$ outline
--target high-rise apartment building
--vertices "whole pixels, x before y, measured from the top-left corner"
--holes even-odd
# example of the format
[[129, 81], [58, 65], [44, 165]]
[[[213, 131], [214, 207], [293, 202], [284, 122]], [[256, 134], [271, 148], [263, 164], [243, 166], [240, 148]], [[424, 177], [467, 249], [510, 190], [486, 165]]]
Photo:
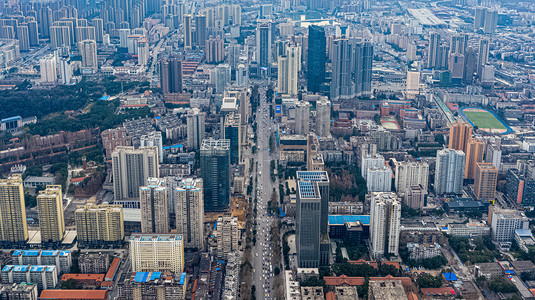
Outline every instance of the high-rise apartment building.
[[385, 165], [378, 167], [371, 167], [367, 169], [366, 177], [367, 189], [370, 192], [390, 192], [392, 184], [392, 171], [390, 167]]
[[56, 60], [55, 56], [51, 55], [48, 55], [41, 59], [40, 60], [40, 67], [41, 83], [44, 84], [53, 84], [57, 82], [57, 75]]
[[371, 92], [372, 66], [373, 56], [373, 46], [367, 42], [359, 42], [353, 39], [342, 38], [334, 41], [333, 48], [333, 64], [332, 81], [330, 87], [330, 99], [333, 101], [348, 99], [361, 96], [369, 96]]
[[298, 72], [300, 68], [301, 60], [301, 47], [297, 46], [287, 46], [284, 56], [279, 56], [278, 63], [278, 92], [281, 94], [285, 94], [293, 96], [297, 95]]
[[21, 23], [17, 28], [17, 38], [19, 42], [19, 47], [20, 51], [29, 51], [30, 49], [30, 41], [29, 30], [28, 26], [24, 23]]
[[330, 137], [331, 109], [331, 103], [327, 97], [322, 97], [316, 101], [316, 116], [315, 118], [316, 126], [315, 130], [317, 135], [321, 137]]
[[478, 200], [494, 200], [495, 198], [497, 179], [498, 175], [498, 171], [495, 166], [491, 163], [477, 163], [476, 166], [475, 178], [474, 187], [474, 191], [475, 195]]
[[222, 216], [218, 217], [217, 222], [216, 228], [217, 248], [217, 257], [220, 258], [225, 259], [227, 254], [238, 249], [238, 240], [239, 236], [238, 221], [237, 217], [233, 217], [229, 214], [225, 214]]
[[122, 205], [100, 204], [88, 204], [77, 206], [74, 215], [76, 226], [78, 243], [82, 245], [121, 244], [124, 238], [124, 224], [123, 209]]
[[490, 49], [490, 43], [489, 39], [485, 38], [480, 39], [477, 66], [478, 73], [481, 77], [481, 70], [482, 70], [484, 66], [488, 64]]
[[465, 167], [465, 154], [460, 150], [445, 149], [437, 151], [434, 186], [436, 194], [458, 194], [462, 193], [463, 182], [463, 178]]
[[224, 44], [223, 40], [218, 34], [218, 36], [214, 38], [215, 37], [210, 36], [208, 40], [205, 41], [206, 49], [205, 54], [206, 52], [206, 62], [209, 63], [218, 63], [223, 61], [225, 57], [224, 52]]
[[224, 130], [224, 135], [225, 139], [229, 140], [230, 146], [230, 164], [239, 164], [241, 160], [241, 144], [242, 138], [241, 115], [239, 114], [231, 113], [226, 115], [225, 119]]
[[175, 94], [182, 93], [182, 65], [181, 60], [177, 57], [169, 57], [165, 58], [162, 58], [160, 62], [160, 83], [163, 94]]
[[397, 192], [404, 192], [412, 186], [420, 184], [423, 188], [427, 190], [428, 185], [429, 169], [429, 164], [426, 162], [405, 162], [396, 160], [394, 163], [395, 165], [395, 188]]
[[325, 81], [325, 76], [326, 72], [325, 68], [326, 58], [326, 37], [324, 28], [316, 25], [309, 25], [308, 39], [307, 58], [306, 64], [307, 68], [306, 74], [307, 84], [307, 89], [309, 92], [316, 93], [321, 91], [322, 86]]
[[407, 99], [415, 99], [416, 95], [420, 94], [420, 72], [418, 71], [407, 71], [406, 91], [405, 91]]
[[81, 41], [79, 47], [80, 47], [80, 51], [82, 58], [82, 67], [91, 69], [96, 70], [98, 69], [97, 48], [96, 42], [93, 40], [83, 40], [85, 41]]
[[432, 69], [436, 68], [439, 64], [439, 53], [440, 39], [440, 35], [436, 32], [431, 32], [429, 38], [428, 52], [427, 59], [427, 67]]
[[176, 216], [176, 226], [177, 232], [183, 235], [185, 247], [190, 248], [196, 248], [200, 250], [204, 249], [204, 242], [205, 238], [204, 233], [204, 208], [203, 187], [203, 183], [202, 179], [187, 178], [180, 181], [174, 192], [174, 197]]
[[200, 160], [201, 176], [203, 180], [204, 193], [205, 211], [221, 211], [227, 209], [230, 203], [230, 141], [225, 139], [221, 140], [207, 139], [203, 139], [200, 151]]
[[468, 141], [472, 135], [473, 127], [467, 122], [462, 122], [456, 121], [458, 122], [451, 123], [450, 127], [449, 136], [449, 142], [448, 149], [460, 150], [466, 153], [468, 146]]
[[183, 16], [184, 44], [184, 49], [191, 50], [192, 48], [192, 36], [193, 38], [192, 31], [192, 21], [193, 17], [191, 14], [187, 14]]
[[195, 31], [196, 44], [199, 49], [204, 49], [206, 44], [207, 28], [206, 20], [206, 16], [202, 14], [195, 16], [195, 24], [196, 22]]
[[498, 15], [498, 11], [494, 9], [490, 9], [485, 12], [485, 17], [484, 21], [483, 32], [486, 34], [490, 34], [495, 33], [497, 29]]
[[369, 194], [371, 206], [370, 215], [370, 247], [373, 258], [377, 259], [387, 254], [398, 255], [400, 230], [401, 208], [401, 203], [395, 193], [388, 192], [386, 193], [371, 193]]
[[483, 156], [485, 147], [485, 143], [483, 139], [479, 137], [473, 137], [468, 140], [468, 142], [466, 154], [465, 173], [464, 175], [465, 179], [475, 179], [476, 164], [482, 162], [483, 162]]
[[139, 191], [140, 197], [141, 219], [141, 228], [143, 233], [169, 233], [169, 218], [166, 181], [159, 178], [148, 178], [146, 186], [141, 186]]
[[259, 69], [259, 73], [269, 73], [271, 65], [272, 59], [272, 33], [271, 22], [268, 21], [258, 22], [256, 30], [256, 60], [258, 64]]
[[310, 113], [310, 103], [307, 101], [298, 101], [295, 106], [296, 113], [295, 114], [295, 133], [299, 135], [305, 135], [309, 133]]
[[26, 212], [22, 179], [20, 175], [12, 175], [6, 179], [0, 179], [0, 242], [5, 243], [9, 243], [20, 244], [25, 243], [28, 239], [28, 234]]
[[528, 176], [521, 172], [517, 169], [509, 169], [507, 173], [506, 178], [505, 190], [504, 195], [516, 203], [523, 206], [531, 206], [535, 205], [535, 178]]
[[410, 187], [406, 190], [404, 198], [404, 204], [413, 209], [418, 210], [422, 209], [424, 205], [427, 194], [427, 189], [422, 186], [423, 185], [418, 184]]
[[135, 199], [139, 198], [139, 187], [146, 183], [148, 178], [159, 177], [158, 151], [156, 147], [141, 147], [135, 150], [133, 146], [118, 146], [112, 154], [112, 168], [114, 191], [114, 200]]
[[468, 45], [468, 35], [465, 33], [462, 33], [454, 35], [451, 38], [451, 54], [460, 54], [464, 55], [466, 49]]
[[40, 191], [37, 197], [37, 204], [39, 220], [39, 226], [41, 233], [41, 239], [43, 243], [58, 243], [62, 241], [65, 233], [65, 226], [63, 202], [62, 191], [61, 185], [48, 185], [44, 191]]
[[128, 136], [125, 127], [118, 127], [116, 128], [106, 130], [101, 133], [102, 143], [104, 148], [106, 152], [106, 158], [111, 159], [113, 152], [117, 146], [130, 146], [132, 143], [132, 139]]
[[140, 139], [140, 146], [142, 147], [146, 147], [150, 146], [155, 147], [157, 148], [158, 154], [159, 163], [163, 163], [163, 144], [162, 133], [159, 131], [154, 131], [144, 135], [142, 135]]
[[364, 154], [362, 155], [360, 167], [361, 167], [361, 176], [365, 179], [367, 179], [367, 172], [368, 168], [377, 168], [382, 167], [385, 165], [385, 161], [383, 156], [375, 153], [373, 154]]
[[69, 57], [62, 57], [59, 62], [60, 76], [60, 84], [66, 85], [71, 83], [73, 76], [72, 68]]
[[132, 268], [132, 272], [170, 272], [176, 274], [182, 273], [184, 268], [184, 249], [183, 236], [179, 234], [132, 234], [129, 241], [129, 245]]
[[188, 111], [187, 116], [187, 147], [191, 150], [195, 150], [200, 148], [201, 144], [205, 137], [205, 117], [204, 112], [202, 112], [197, 108], [193, 108]]
[[231, 84], [231, 69], [229, 65], [227, 64], [221, 64], [212, 69], [210, 73], [210, 77], [212, 82], [215, 86], [215, 93], [218, 94], [223, 94], [227, 86]]

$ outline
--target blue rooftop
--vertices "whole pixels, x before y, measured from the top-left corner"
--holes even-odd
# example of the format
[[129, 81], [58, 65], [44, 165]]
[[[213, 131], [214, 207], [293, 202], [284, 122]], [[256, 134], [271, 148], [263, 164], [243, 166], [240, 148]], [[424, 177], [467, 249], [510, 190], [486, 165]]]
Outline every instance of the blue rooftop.
[[319, 195], [316, 195], [316, 192], [312, 183], [313, 182], [307, 181], [299, 181], [299, 190], [300, 198], [306, 199], [315, 198], [319, 198]]
[[179, 283], [180, 285], [184, 285], [185, 284], [186, 274], [184, 271], [180, 276], [180, 280]]
[[12, 255], [13, 256], [17, 256], [21, 255], [22, 251], [23, 250], [15, 250]]
[[446, 281], [457, 281], [457, 277], [455, 273], [443, 273], [443, 275]]
[[330, 225], [343, 225], [345, 221], [346, 222], [355, 222], [359, 221], [363, 224], [365, 225], [369, 225], [370, 223], [370, 216], [368, 215], [329, 215], [328, 217], [328, 221]]
[[24, 250], [23, 252], [23, 256], [39, 256], [39, 250]]
[[107, 100], [111, 97], [109, 96], [105, 96], [107, 95], [103, 96], [97, 100]]
[[17, 121], [23, 118], [20, 117], [22, 116], [14, 116], [12, 117], [6, 118], [1, 120], [2, 123], [8, 122]]
[[326, 171], [298, 171], [297, 174], [297, 178], [308, 181], [328, 181], [328, 175]]
[[44, 250], [41, 252], [41, 256], [57, 256], [59, 252], [59, 250]]

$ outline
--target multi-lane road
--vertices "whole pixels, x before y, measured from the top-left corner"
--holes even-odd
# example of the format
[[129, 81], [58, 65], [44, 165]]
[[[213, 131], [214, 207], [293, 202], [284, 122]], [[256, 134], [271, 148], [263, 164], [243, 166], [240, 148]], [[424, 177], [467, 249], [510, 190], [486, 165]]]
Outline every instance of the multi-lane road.
[[270, 232], [271, 225], [273, 221], [273, 217], [268, 214], [267, 208], [272, 192], [272, 184], [270, 174], [271, 153], [269, 148], [269, 139], [274, 127], [273, 120], [270, 119], [269, 106], [266, 102], [265, 88], [260, 88], [260, 104], [256, 113], [257, 131], [257, 145], [256, 162], [258, 162], [257, 174], [258, 182], [255, 193], [257, 197], [256, 208], [257, 206], [256, 225], [256, 244], [253, 248], [253, 266], [254, 270], [253, 277], [253, 283], [256, 288], [256, 293], [257, 299], [273, 299], [273, 287], [272, 246]]

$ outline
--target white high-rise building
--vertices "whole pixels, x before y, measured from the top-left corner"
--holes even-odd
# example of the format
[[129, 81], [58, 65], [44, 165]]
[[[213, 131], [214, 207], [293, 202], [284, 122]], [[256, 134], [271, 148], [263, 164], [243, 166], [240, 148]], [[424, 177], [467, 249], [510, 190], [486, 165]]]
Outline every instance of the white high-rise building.
[[143, 66], [147, 66], [150, 57], [149, 48], [149, 42], [147, 37], [141, 37], [137, 42], [138, 63], [138, 65]]
[[187, 145], [190, 150], [195, 150], [200, 148], [202, 141], [205, 137], [205, 117], [204, 112], [202, 112], [197, 108], [193, 108], [188, 111], [187, 118]]
[[378, 154], [365, 154], [362, 156], [361, 163], [361, 176], [365, 179], [367, 179], [367, 172], [368, 168], [377, 168], [382, 167], [385, 165], [385, 161], [383, 156]]
[[81, 41], [79, 46], [81, 55], [82, 57], [82, 68], [89, 68], [95, 70], [99, 69], [98, 68], [97, 49], [97, 43], [93, 40], [83, 40], [85, 41]]
[[414, 99], [416, 95], [420, 94], [419, 93], [420, 76], [420, 72], [418, 71], [408, 71], [407, 73], [406, 88], [406, 97], [409, 99]]
[[390, 167], [386, 166], [382, 166], [380, 167], [372, 167], [367, 169], [367, 177], [366, 181], [367, 185], [368, 192], [391, 192], [392, 176], [392, 171]]
[[526, 217], [525, 214], [520, 211], [511, 209], [500, 209], [494, 206], [492, 207], [491, 224], [491, 232], [492, 240], [496, 242], [511, 242], [515, 235], [515, 230], [522, 229], [529, 230], [529, 218]]
[[279, 93], [283, 94], [287, 94], [291, 96], [297, 95], [298, 72], [300, 68], [301, 58], [301, 48], [298, 46], [289, 46], [286, 48], [286, 52], [284, 56], [279, 56], [278, 77]]
[[178, 187], [175, 188], [174, 196], [176, 216], [176, 224], [177, 232], [183, 235], [185, 247], [190, 248], [195, 248], [202, 250], [204, 246], [204, 209], [203, 186], [203, 181], [199, 178], [195, 179], [187, 178], [181, 181]]
[[231, 81], [231, 70], [230, 65], [226, 64], [221, 64], [211, 70], [210, 74], [211, 82], [215, 87], [215, 90], [216, 94], [223, 94], [227, 85], [230, 85]]
[[248, 68], [247, 68], [245, 64], [238, 64], [236, 71], [236, 84], [239, 86], [248, 86], [249, 82]]
[[287, 56], [285, 55], [283, 56], [279, 56], [277, 61], [278, 65], [278, 71], [277, 90], [279, 94], [288, 94], [288, 64], [289, 60]]
[[460, 150], [444, 149], [437, 152], [434, 187], [436, 194], [452, 193], [456, 194], [460, 194], [462, 191], [465, 167], [465, 153]]
[[130, 253], [132, 268], [132, 272], [170, 272], [176, 274], [182, 274], [184, 267], [184, 251], [183, 236], [178, 234], [132, 234], [130, 238]]
[[405, 192], [412, 186], [420, 184], [423, 188], [427, 190], [428, 186], [429, 166], [427, 162], [405, 162], [395, 161], [395, 187], [397, 192]]
[[155, 177], [159, 177], [159, 173], [158, 152], [156, 147], [141, 147], [135, 150], [133, 146], [117, 146], [112, 154], [112, 168], [114, 191], [114, 200], [133, 199], [139, 198], [139, 187], [145, 185], [148, 178]]
[[316, 134], [321, 137], [330, 137], [331, 110], [331, 103], [327, 97], [321, 97], [316, 103]]
[[57, 73], [56, 60], [55, 56], [51, 55], [49, 55], [39, 60], [41, 61], [40, 62], [41, 84], [52, 84], [56, 83], [57, 79]]
[[371, 253], [374, 259], [380, 258], [386, 254], [398, 255], [400, 230], [401, 208], [401, 203], [395, 193], [388, 192], [386, 193], [371, 193], [367, 196], [371, 198], [370, 225], [370, 243]]
[[166, 182], [164, 179], [154, 178], [147, 178], [147, 185], [139, 187], [141, 215], [141, 228], [143, 233], [169, 233], [169, 217]]
[[66, 84], [70, 84], [72, 77], [72, 66], [71, 66], [69, 58], [65, 57], [64, 57], [59, 60], [60, 73], [60, 83], [65, 85]]
[[157, 148], [158, 152], [159, 162], [163, 164], [163, 148], [162, 133], [159, 131], [154, 131], [145, 135], [141, 136], [140, 141], [140, 146], [142, 147], [149, 146], [153, 146]]
[[238, 221], [237, 217], [233, 217], [229, 215], [225, 215], [218, 218], [216, 228], [217, 250], [217, 254], [218, 258], [226, 258], [227, 253], [234, 251], [238, 249], [238, 239], [239, 235], [238, 228]]
[[309, 132], [309, 127], [310, 109], [310, 105], [308, 101], [300, 101], [296, 103], [295, 131], [295, 133], [301, 135], [307, 135]]

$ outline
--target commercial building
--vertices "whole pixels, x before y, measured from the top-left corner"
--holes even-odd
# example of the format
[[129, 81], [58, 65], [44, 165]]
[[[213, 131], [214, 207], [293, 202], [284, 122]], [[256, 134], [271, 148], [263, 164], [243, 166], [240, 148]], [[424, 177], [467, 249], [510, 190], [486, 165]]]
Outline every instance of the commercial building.
[[475, 195], [478, 200], [495, 200], [496, 187], [498, 176], [498, 171], [495, 166], [491, 163], [477, 163], [476, 167], [475, 178], [474, 191]]
[[397, 192], [403, 192], [409, 189], [411, 186], [420, 185], [426, 190], [428, 186], [429, 168], [429, 164], [426, 162], [407, 162], [394, 160], [395, 172], [395, 188]]
[[316, 125], [315, 132], [319, 137], [330, 137], [331, 111], [331, 103], [327, 97], [322, 97], [316, 101], [316, 112], [315, 121]]
[[469, 237], [471, 238], [483, 236], [490, 235], [490, 226], [486, 225], [487, 224], [470, 222], [468, 223], [454, 223], [448, 224], [447, 228], [447, 233], [450, 235], [460, 237]]
[[460, 150], [443, 149], [437, 152], [434, 187], [436, 194], [459, 194], [462, 192], [463, 182], [463, 177], [465, 169], [465, 154]]
[[184, 241], [184, 247], [189, 248], [196, 248], [200, 250], [204, 248], [204, 243], [205, 239], [204, 232], [204, 208], [203, 187], [203, 183], [202, 179], [186, 178], [179, 182], [173, 194], [174, 195], [176, 222], [176, 228], [178, 233], [182, 234]]
[[392, 185], [392, 171], [390, 167], [385, 165], [378, 167], [372, 167], [367, 169], [366, 177], [367, 189], [370, 192], [390, 192]]
[[63, 204], [62, 189], [61, 185], [48, 185], [44, 191], [40, 191], [37, 197], [37, 204], [39, 220], [39, 226], [41, 233], [41, 239], [43, 243], [58, 243], [62, 241], [65, 233], [64, 211]]
[[310, 103], [307, 101], [298, 101], [295, 106], [295, 134], [302, 135], [306, 135], [309, 133], [310, 113]]
[[255, 55], [258, 65], [259, 69], [259, 73], [265, 74], [269, 74], [270, 72], [272, 60], [272, 29], [271, 22], [267, 21], [261, 21], [263, 22], [258, 22], [256, 30], [256, 55]]
[[489, 213], [491, 220], [490, 219], [491, 229], [491, 234], [493, 241], [498, 242], [511, 242], [514, 238], [515, 230], [520, 229], [529, 229], [529, 219], [521, 212], [516, 210], [508, 209], [500, 209], [496, 207], [492, 207], [492, 212]]
[[331, 101], [337, 101], [345, 99], [349, 99], [362, 96], [369, 96], [371, 92], [372, 66], [373, 54], [373, 46], [367, 42], [359, 42], [353, 39], [347, 39], [344, 38], [333, 41], [333, 64], [332, 81], [330, 87], [330, 97]]
[[200, 149], [200, 160], [201, 176], [203, 180], [204, 193], [205, 211], [222, 211], [228, 208], [230, 201], [230, 140], [225, 140], [204, 139]]
[[193, 37], [192, 22], [193, 16], [190, 14], [185, 14], [183, 17], [183, 23], [184, 49], [187, 50], [191, 50], [192, 48], [193, 42]]
[[300, 69], [301, 59], [301, 48], [298, 46], [287, 46], [284, 55], [278, 56], [278, 81], [277, 83], [278, 93], [293, 96], [297, 96], [298, 80], [298, 73]]
[[167, 188], [165, 179], [153, 178], [147, 178], [147, 185], [140, 187], [140, 191], [141, 225], [143, 233], [169, 233], [169, 214], [168, 209]]
[[179, 274], [183, 272], [184, 264], [184, 247], [182, 235], [172, 234], [132, 234], [130, 238], [130, 252], [132, 268], [132, 272], [171, 272], [175, 274]]
[[133, 272], [129, 278], [127, 277], [124, 282], [120, 282], [117, 286], [118, 293], [117, 300], [140, 299], [174, 299], [181, 300], [185, 298], [187, 283], [187, 273], [173, 274], [167, 274], [160, 272]]
[[22, 179], [20, 175], [12, 175], [6, 179], [0, 179], [0, 207], [0, 241], [3, 243], [24, 244], [28, 239], [28, 232], [27, 225], [26, 210], [24, 198], [23, 183]]
[[[92, 246], [110, 244], [121, 244], [124, 238], [124, 224], [123, 209], [122, 205], [117, 205], [103, 204], [97, 205], [93, 204], [79, 205], [74, 213], [76, 226], [78, 243], [85, 246]], [[96, 272], [87, 272], [91, 274]]]
[[109, 255], [105, 253], [91, 253], [81, 253], [78, 259], [78, 265], [81, 273], [92, 274], [97, 274], [106, 273], [110, 266], [110, 262]]
[[458, 121], [450, 124], [449, 139], [448, 149], [460, 150], [466, 153], [468, 146], [468, 141], [472, 135], [473, 127], [467, 122], [460, 122]]
[[464, 175], [465, 179], [474, 179], [475, 177], [477, 163], [483, 162], [483, 156], [485, 147], [485, 143], [482, 138], [478, 137], [473, 137], [468, 140], [468, 144], [466, 154], [465, 173]]
[[217, 257], [220, 258], [225, 259], [228, 253], [234, 251], [238, 249], [239, 234], [238, 225], [238, 221], [237, 217], [233, 217], [229, 214], [225, 214], [225, 215], [218, 217], [216, 225], [217, 252]]
[[370, 241], [371, 253], [374, 258], [379, 258], [386, 254], [398, 255], [400, 227], [401, 211], [401, 203], [395, 193], [388, 192], [384, 193], [370, 193], [371, 202], [370, 221]]
[[509, 169], [506, 176], [505, 192], [504, 195], [509, 198], [516, 203], [524, 206], [528, 206], [535, 205], [535, 179], [527, 177], [520, 173], [518, 169]]
[[423, 208], [426, 201], [427, 195], [427, 190], [421, 185], [411, 185], [406, 191], [404, 197], [404, 204], [413, 209], [418, 210], [422, 209]]
[[325, 30], [323, 27], [315, 25], [310, 25], [308, 30], [307, 65], [306, 75], [307, 85], [307, 89], [309, 92], [316, 93], [320, 92], [325, 81], [325, 76], [326, 72], [325, 68], [326, 58], [326, 39]]
[[2, 268], [1, 275], [2, 283], [7, 284], [20, 284], [24, 282], [28, 283], [29, 282], [36, 284], [39, 290], [54, 288], [58, 281], [58, 269], [53, 265], [7, 265]]
[[241, 160], [241, 150], [242, 134], [241, 115], [237, 113], [231, 113], [225, 116], [224, 133], [224, 139], [229, 140], [230, 146], [230, 164], [239, 164]]
[[159, 175], [158, 152], [157, 147], [141, 147], [137, 149], [130, 146], [118, 146], [112, 154], [112, 165], [114, 192], [114, 200], [135, 199], [139, 197], [139, 187], [145, 184], [148, 178], [157, 178]]

